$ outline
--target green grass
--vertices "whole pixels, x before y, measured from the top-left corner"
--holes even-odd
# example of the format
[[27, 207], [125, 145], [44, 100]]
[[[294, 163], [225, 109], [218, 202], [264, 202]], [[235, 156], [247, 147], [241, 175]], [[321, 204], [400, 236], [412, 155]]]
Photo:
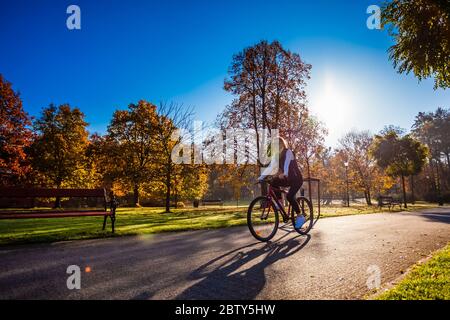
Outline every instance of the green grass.
[[389, 211], [388, 207], [379, 208], [375, 205], [371, 206], [363, 205], [356, 205], [352, 203], [350, 207], [334, 206], [325, 206], [321, 207], [321, 217], [333, 217], [350, 215], [367, 214], [377, 213], [384, 212], [402, 212], [404, 211], [409, 212], [439, 207], [437, 206], [439, 205], [430, 203], [422, 202], [417, 202], [413, 205], [408, 203], [408, 208], [404, 208], [400, 209], [399, 206], [396, 206]]
[[423, 264], [419, 264], [413, 267], [403, 280], [396, 286], [392, 289], [385, 292], [378, 296], [377, 299], [384, 300], [442, 300], [450, 300], [450, 243], [445, 248], [434, 254], [432, 258]]
[[[112, 235], [109, 220], [105, 231], [101, 231], [103, 217], [90, 217], [46, 219], [0, 220], [0, 245], [46, 242], [107, 237], [115, 236], [147, 234], [163, 232], [208, 229], [236, 226], [246, 224], [246, 214], [247, 206], [241, 206], [237, 208], [233, 206], [213, 206], [197, 208], [173, 209], [172, 213], [163, 213], [162, 208], [119, 208], [117, 212], [116, 233]], [[349, 208], [326, 206], [322, 208], [322, 217], [333, 217], [346, 215], [365, 214], [380, 212], [376, 207], [360, 206], [353, 206]], [[428, 204], [417, 204], [407, 210], [414, 210], [434, 207]]]

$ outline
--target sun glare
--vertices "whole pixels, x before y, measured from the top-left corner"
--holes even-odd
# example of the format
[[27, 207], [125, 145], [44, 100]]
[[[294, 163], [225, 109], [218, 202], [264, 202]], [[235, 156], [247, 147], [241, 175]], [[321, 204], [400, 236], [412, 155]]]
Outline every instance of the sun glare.
[[337, 78], [329, 74], [327, 74], [315, 89], [311, 97], [311, 104], [310, 104], [312, 112], [328, 127], [331, 140], [338, 138], [341, 134], [349, 129], [349, 124], [354, 117], [353, 102], [354, 94], [349, 84], [337, 80]]

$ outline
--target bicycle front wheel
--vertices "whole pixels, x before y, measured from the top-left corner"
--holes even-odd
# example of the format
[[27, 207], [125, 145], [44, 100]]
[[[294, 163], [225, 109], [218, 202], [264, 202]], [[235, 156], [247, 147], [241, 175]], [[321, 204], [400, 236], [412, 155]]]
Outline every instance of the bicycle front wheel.
[[278, 212], [274, 210], [272, 203], [267, 197], [261, 196], [254, 199], [251, 203], [248, 209], [247, 218], [247, 224], [251, 233], [257, 240], [265, 242], [270, 240], [275, 235], [278, 228], [279, 223], [279, 219]]
[[293, 212], [292, 213], [292, 220], [294, 228], [298, 233], [302, 235], [306, 235], [311, 229], [313, 225], [314, 221], [313, 212], [313, 207], [311, 202], [308, 198], [304, 197], [298, 197], [297, 200], [300, 210], [300, 215], [303, 215], [304, 219], [304, 223], [300, 226], [296, 226], [296, 219], [298, 215]]

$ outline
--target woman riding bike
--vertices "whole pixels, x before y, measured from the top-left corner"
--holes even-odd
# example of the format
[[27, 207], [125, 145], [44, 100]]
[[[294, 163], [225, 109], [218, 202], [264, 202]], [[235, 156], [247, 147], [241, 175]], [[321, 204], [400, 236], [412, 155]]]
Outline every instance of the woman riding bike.
[[[300, 228], [305, 222], [305, 217], [300, 214], [300, 209], [296, 199], [296, 195], [303, 183], [303, 177], [295, 159], [295, 156], [292, 150], [288, 148], [287, 143], [284, 138], [279, 137], [279, 153], [275, 154], [272, 154], [272, 160], [269, 166], [264, 169], [258, 180], [262, 181], [271, 175], [271, 185], [275, 187], [290, 187], [286, 197], [288, 201], [297, 215], [295, 226], [296, 228]], [[281, 190], [276, 190], [275, 192], [278, 199], [281, 199]], [[278, 167], [277, 165], [277, 161], [278, 159]]]

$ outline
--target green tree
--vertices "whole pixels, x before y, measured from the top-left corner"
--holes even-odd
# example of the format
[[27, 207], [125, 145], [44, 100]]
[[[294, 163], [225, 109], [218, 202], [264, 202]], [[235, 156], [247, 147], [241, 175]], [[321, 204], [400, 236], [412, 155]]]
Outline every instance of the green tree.
[[26, 148], [32, 143], [32, 133], [29, 128], [31, 122], [28, 116], [23, 109], [22, 102], [18, 93], [14, 92], [11, 83], [5, 80], [0, 73], [0, 180], [0, 184], [15, 184], [20, 182], [31, 170], [26, 158]]
[[397, 132], [391, 131], [380, 135], [376, 135], [370, 150], [371, 154], [381, 168], [385, 169], [387, 174], [394, 177], [400, 177], [401, 179], [403, 194], [403, 200], [405, 207], [407, 207], [406, 194], [405, 177], [415, 174], [421, 171], [427, 160], [428, 152], [428, 148], [418, 140], [414, 139], [411, 135], [399, 136]]
[[[72, 108], [67, 104], [61, 105], [57, 107], [52, 104], [48, 107], [44, 108], [39, 118], [34, 121], [33, 126], [37, 136], [30, 148], [30, 155], [33, 168], [48, 182], [57, 188], [67, 185], [83, 176], [85, 160], [85, 154], [88, 143], [88, 133], [86, 129], [87, 124], [84, 120], [84, 114], [77, 108]], [[56, 198], [55, 207], [60, 207], [60, 199]]]
[[450, 87], [450, 1], [446, 0], [392, 0], [385, 3], [382, 9], [382, 24], [388, 27], [388, 33], [394, 38], [395, 43], [389, 50], [390, 58], [393, 62], [396, 69], [401, 73], [405, 72], [408, 73], [412, 71], [419, 80], [434, 76], [435, 88], [446, 88]]
[[430, 149], [430, 154], [433, 159], [440, 161], [443, 156], [447, 162], [448, 169], [450, 169], [450, 109], [439, 108], [434, 112], [421, 112], [416, 116], [412, 131], [415, 137], [416, 137], [422, 142], [428, 145]]

